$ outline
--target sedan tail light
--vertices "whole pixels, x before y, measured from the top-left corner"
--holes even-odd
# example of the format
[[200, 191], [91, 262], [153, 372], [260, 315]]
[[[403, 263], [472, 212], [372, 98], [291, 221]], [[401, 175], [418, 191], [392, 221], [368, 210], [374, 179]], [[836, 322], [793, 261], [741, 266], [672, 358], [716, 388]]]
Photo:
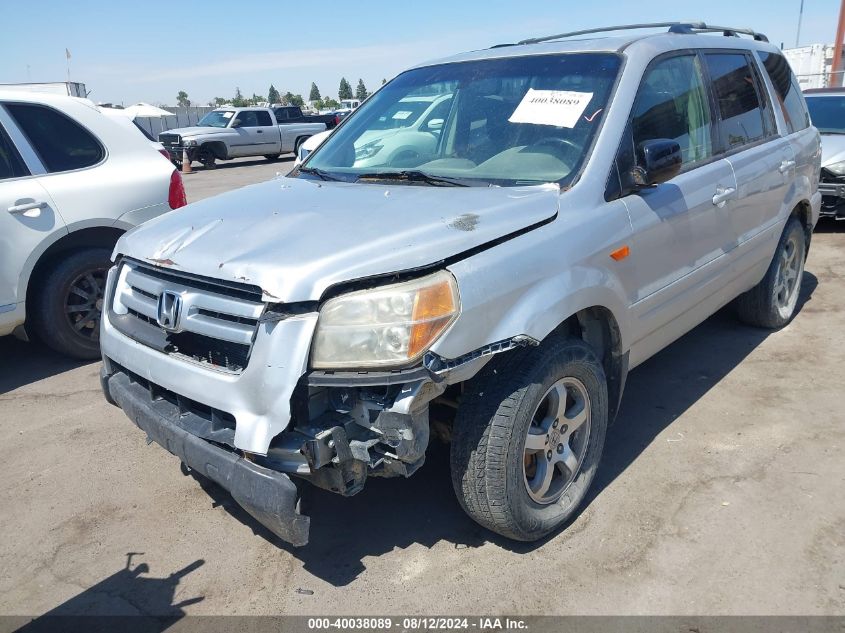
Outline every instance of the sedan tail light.
[[180, 171], [174, 170], [171, 175], [168, 200], [170, 208], [174, 210], [187, 205], [186, 193]]

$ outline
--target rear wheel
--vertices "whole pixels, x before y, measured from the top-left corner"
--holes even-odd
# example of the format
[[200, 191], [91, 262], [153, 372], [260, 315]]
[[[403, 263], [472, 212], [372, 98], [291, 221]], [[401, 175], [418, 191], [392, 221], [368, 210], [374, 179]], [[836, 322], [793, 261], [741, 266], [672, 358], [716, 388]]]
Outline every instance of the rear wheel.
[[280, 154], [268, 154], [263, 157], [269, 161], [274, 161], [280, 158]]
[[788, 324], [794, 316], [800, 292], [804, 269], [806, 250], [806, 238], [803, 227], [795, 217], [788, 220], [772, 261], [764, 278], [758, 285], [737, 298], [736, 304], [738, 314], [741, 320], [751, 325], [772, 329], [778, 329]]
[[299, 138], [295, 140], [294, 149], [293, 153], [295, 157], [299, 157], [299, 152], [302, 145], [307, 139], [308, 138]]
[[451, 451], [451, 466], [453, 485], [462, 507], [478, 523], [506, 537], [523, 541], [540, 539], [562, 526], [577, 510], [592, 481], [603, 449], [608, 417], [607, 385], [602, 366], [592, 349], [581, 340], [558, 338], [546, 342], [538, 349], [514, 352], [488, 364], [467, 387], [456, 419]]
[[75, 252], [62, 258], [41, 282], [32, 309], [32, 317], [35, 334], [48, 346], [61, 353], [81, 359], [93, 359], [99, 357], [99, 340], [101, 313], [103, 306], [106, 276], [111, 263], [110, 250], [102, 248], [91, 248]]

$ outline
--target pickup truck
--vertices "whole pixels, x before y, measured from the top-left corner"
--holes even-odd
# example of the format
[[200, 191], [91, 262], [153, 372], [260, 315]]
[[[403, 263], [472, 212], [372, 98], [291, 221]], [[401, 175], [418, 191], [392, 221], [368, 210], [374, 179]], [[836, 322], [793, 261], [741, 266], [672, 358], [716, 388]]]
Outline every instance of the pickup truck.
[[311, 136], [328, 128], [327, 123], [318, 121], [278, 121], [273, 109], [256, 107], [242, 108], [217, 108], [204, 116], [196, 126], [169, 130], [159, 135], [159, 140], [169, 153], [172, 161], [179, 167], [183, 159], [183, 150], [187, 150], [188, 160], [201, 162], [207, 168], [215, 168], [215, 160], [227, 160], [240, 157], [263, 156], [269, 160], [275, 160], [281, 153], [297, 152], [301, 143]]
[[272, 108], [278, 124], [297, 123], [324, 123], [327, 129], [333, 129], [340, 121], [342, 117], [336, 113], [312, 115], [305, 115], [299, 106], [273, 106]]

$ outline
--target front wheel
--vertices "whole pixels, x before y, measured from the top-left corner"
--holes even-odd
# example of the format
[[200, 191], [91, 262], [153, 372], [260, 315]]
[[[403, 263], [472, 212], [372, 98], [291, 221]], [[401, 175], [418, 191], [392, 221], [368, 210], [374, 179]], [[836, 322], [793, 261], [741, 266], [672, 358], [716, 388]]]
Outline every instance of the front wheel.
[[216, 159], [214, 152], [210, 149], [206, 147], [201, 147], [197, 153], [197, 160], [207, 169], [212, 169], [216, 168], [215, 158]]
[[102, 248], [88, 248], [63, 257], [40, 283], [32, 308], [32, 317], [35, 334], [48, 346], [61, 353], [80, 359], [94, 359], [100, 357], [99, 344], [100, 324], [107, 271], [111, 265], [110, 250]]
[[764, 278], [759, 284], [737, 298], [736, 305], [739, 318], [750, 325], [771, 329], [778, 329], [788, 324], [794, 316], [800, 293], [806, 254], [806, 238], [802, 224], [793, 216], [788, 221], [778, 244], [775, 254]]
[[479, 524], [506, 537], [522, 541], [538, 540], [559, 528], [576, 512], [592, 481], [603, 449], [608, 419], [608, 401], [606, 379], [602, 366], [591, 347], [579, 339], [557, 338], [544, 342], [539, 349], [511, 352], [491, 362], [468, 385], [456, 418], [451, 451], [451, 468], [453, 485], [461, 506]]
[[279, 159], [280, 155], [281, 154], [269, 154], [263, 156], [266, 160], [271, 161], [275, 161]]

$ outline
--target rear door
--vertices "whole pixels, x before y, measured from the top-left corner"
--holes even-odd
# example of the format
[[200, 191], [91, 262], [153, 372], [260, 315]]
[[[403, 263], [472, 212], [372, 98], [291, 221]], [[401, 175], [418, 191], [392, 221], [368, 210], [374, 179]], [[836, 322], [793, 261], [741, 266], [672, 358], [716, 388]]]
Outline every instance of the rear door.
[[617, 158], [618, 172], [623, 173], [636, 163], [636, 151], [642, 142], [655, 139], [676, 140], [681, 147], [683, 161], [681, 173], [669, 182], [622, 196], [630, 214], [634, 234], [629, 265], [635, 343], [632, 355], [642, 358], [649, 356], [695, 324], [679, 318], [692, 310], [719, 287], [721, 275], [728, 266], [727, 254], [736, 243], [730, 219], [730, 197], [736, 186], [731, 166], [718, 152], [712, 104], [701, 59], [696, 53], [682, 52], [659, 57], [652, 62], [644, 74], [633, 109], [629, 128]]
[[39, 181], [38, 176], [44, 172], [44, 167], [4, 108], [0, 103], [0, 312], [11, 311], [16, 304], [25, 300], [25, 296], [19, 293], [20, 276], [28, 259], [50, 235], [57, 231], [66, 231], [64, 221], [56, 210], [50, 197]]
[[788, 140], [778, 134], [773, 107], [751, 53], [744, 51], [706, 52], [704, 58], [712, 83], [720, 125], [719, 143], [734, 171], [737, 186], [730, 216], [740, 250], [736, 254], [737, 261], [755, 246], [755, 238], [764, 236], [763, 232], [777, 221], [788, 194], [788, 188], [795, 175], [795, 158]]

